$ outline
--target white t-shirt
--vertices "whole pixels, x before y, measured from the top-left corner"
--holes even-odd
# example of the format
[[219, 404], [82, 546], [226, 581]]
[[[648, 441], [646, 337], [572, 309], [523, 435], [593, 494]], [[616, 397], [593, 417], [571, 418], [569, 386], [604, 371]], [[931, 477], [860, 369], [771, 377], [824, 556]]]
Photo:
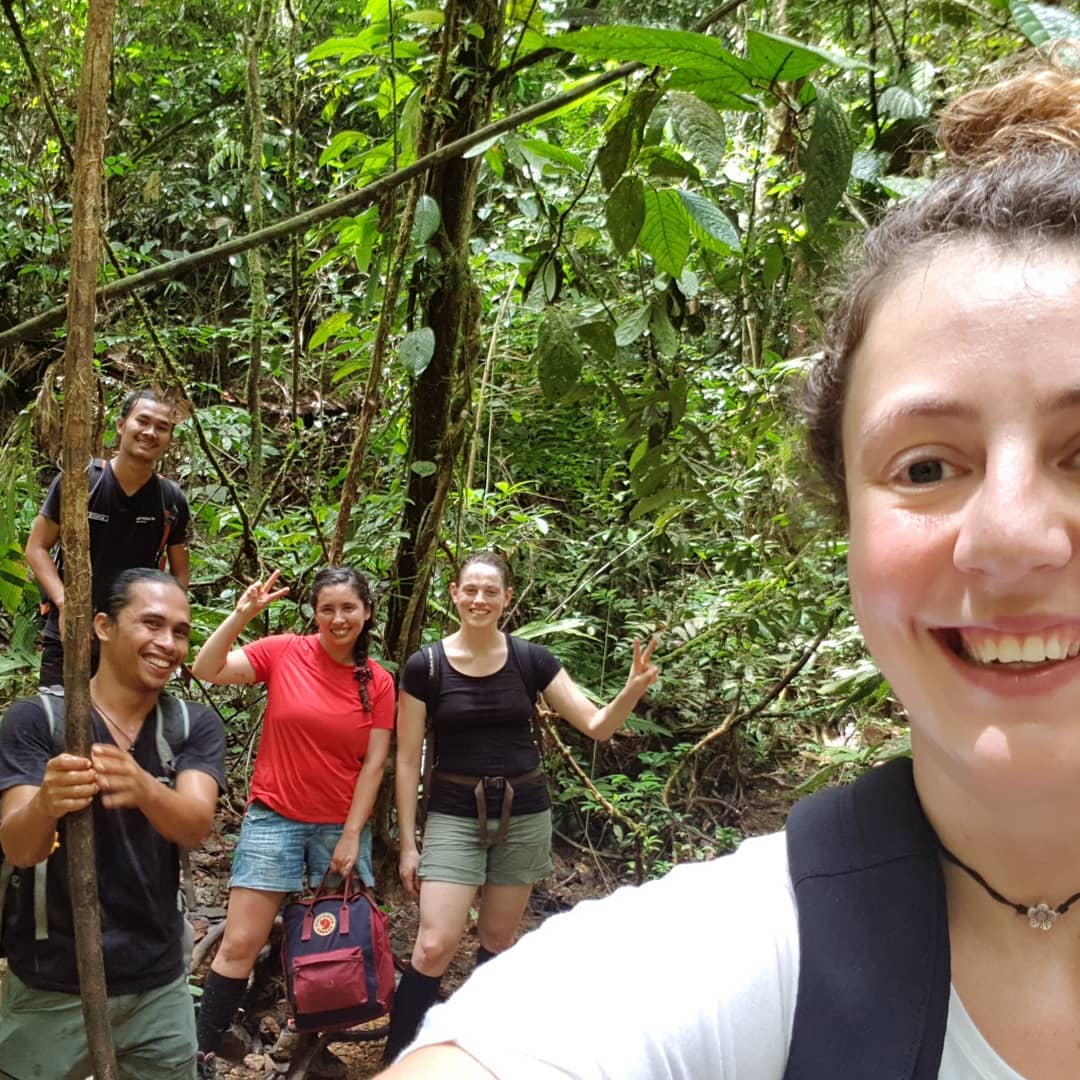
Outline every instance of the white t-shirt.
[[[797, 909], [788, 867], [785, 836], [778, 833], [745, 841], [735, 854], [706, 863], [680, 866], [660, 880], [638, 887], [624, 887], [605, 899], [581, 902], [572, 912], [549, 919], [507, 953], [480, 967], [446, 1004], [432, 1008], [413, 1047], [453, 1041], [502, 1080], [783, 1080], [793, 1021], [799, 965]], [[1023, 1080], [987, 1044], [952, 991], [939, 1080]]]

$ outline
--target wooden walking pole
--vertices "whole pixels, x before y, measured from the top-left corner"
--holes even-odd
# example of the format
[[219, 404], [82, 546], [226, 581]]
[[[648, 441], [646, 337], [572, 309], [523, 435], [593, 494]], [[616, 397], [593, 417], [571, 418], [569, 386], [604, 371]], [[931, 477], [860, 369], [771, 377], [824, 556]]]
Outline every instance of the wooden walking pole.
[[[87, 474], [92, 452], [93, 411], [97, 401], [94, 350], [95, 299], [101, 256], [100, 237], [104, 179], [103, 166], [107, 100], [116, 9], [115, 0], [89, 0], [78, 106], [72, 200], [73, 205], [67, 335], [63, 369], [63, 438], [60, 534], [64, 568], [63, 634], [66, 742], [67, 752], [89, 758], [91, 742], [89, 677], [92, 627]], [[66, 842], [80, 988], [91, 1066], [96, 1080], [117, 1080], [118, 1074], [109, 1018], [102, 950], [92, 807], [67, 817]]]

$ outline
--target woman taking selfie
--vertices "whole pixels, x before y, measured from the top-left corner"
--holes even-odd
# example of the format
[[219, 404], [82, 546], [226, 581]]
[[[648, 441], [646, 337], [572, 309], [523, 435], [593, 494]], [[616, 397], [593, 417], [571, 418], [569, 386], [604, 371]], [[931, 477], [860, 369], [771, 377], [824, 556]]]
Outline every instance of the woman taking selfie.
[[[889, 1077], [954, 1080], [1064, 1080], [1080, 1076], [1080, 444], [1080, 77], [1047, 67], [963, 96], [943, 115], [940, 135], [953, 167], [922, 196], [890, 212], [865, 240], [865, 262], [848, 286], [806, 390], [810, 443], [847, 528], [850, 591], [865, 643], [910, 719], [912, 758], [872, 770], [853, 785], [819, 794], [795, 807], [786, 834], [747, 840], [736, 853], [552, 919], [431, 1014], [417, 1044], [390, 1077], [716, 1077], [760, 1080]], [[661, 940], [636, 948], [648, 928], [659, 928]]]
[[372, 886], [370, 815], [382, 780], [394, 717], [394, 687], [390, 675], [367, 655], [373, 616], [373, 597], [366, 578], [349, 568], [326, 568], [316, 575], [310, 596], [317, 632], [311, 635], [279, 634], [234, 649], [234, 643], [251, 620], [289, 590], [275, 588], [278, 572], [250, 586], [197, 655], [191, 671], [214, 684], [267, 684], [267, 702], [248, 804], [234, 856], [225, 931], [204, 986], [197, 1023], [201, 1075], [213, 1076], [213, 1059], [243, 995], [259, 952], [266, 942], [283, 899], [308, 884], [316, 887], [328, 871], [344, 877], [354, 870], [365, 883]]
[[[621, 726], [660, 672], [651, 662], [655, 637], [643, 648], [635, 641], [631, 669], [624, 687], [609, 704], [595, 707], [546, 648], [507, 636], [498, 626], [512, 596], [507, 563], [493, 552], [481, 552], [465, 558], [449, 590], [461, 624], [454, 634], [408, 658], [401, 683], [395, 784], [401, 841], [400, 876], [409, 894], [420, 897], [420, 927], [410, 963], [397, 990], [386, 1053], [388, 1063], [411, 1040], [426, 1011], [437, 998], [440, 982], [465, 930], [479, 886], [477, 965], [513, 944], [533, 885], [552, 871], [550, 801], [531, 727], [537, 691], [571, 725], [594, 739], [607, 739]], [[422, 852], [416, 842], [416, 817], [421, 751], [429, 707], [434, 728], [434, 767]]]

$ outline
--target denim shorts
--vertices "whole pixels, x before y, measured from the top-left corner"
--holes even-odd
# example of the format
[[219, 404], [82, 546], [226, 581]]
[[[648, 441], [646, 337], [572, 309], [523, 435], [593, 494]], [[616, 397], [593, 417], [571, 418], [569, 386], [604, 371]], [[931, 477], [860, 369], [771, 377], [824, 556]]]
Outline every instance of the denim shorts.
[[[468, 885], [517, 885], [534, 884], [552, 873], [552, 815], [550, 809], [541, 812], [511, 816], [505, 842], [486, 848], [480, 846], [479, 820], [435, 812], [429, 813], [425, 824], [419, 871], [421, 881], [447, 882]], [[498, 818], [488, 821], [489, 837], [499, 828]]]
[[[318, 885], [328, 870], [334, 849], [342, 833], [343, 824], [308, 823], [295, 821], [279, 814], [256, 799], [249, 806], [245, 814], [234, 854], [230, 888], [240, 887], [258, 890], [290, 893], [303, 891], [305, 876], [312, 889]], [[365, 824], [361, 836], [355, 872], [366, 885], [374, 886], [371, 825]]]

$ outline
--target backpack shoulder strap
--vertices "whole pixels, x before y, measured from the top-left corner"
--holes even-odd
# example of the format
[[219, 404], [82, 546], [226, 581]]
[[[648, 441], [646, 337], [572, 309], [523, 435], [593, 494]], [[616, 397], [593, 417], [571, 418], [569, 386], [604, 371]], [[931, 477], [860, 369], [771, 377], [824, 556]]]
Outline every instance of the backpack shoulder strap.
[[[56, 754], [66, 752], [65, 712], [66, 703], [63, 691], [41, 688], [37, 695], [47, 719], [53, 749]], [[34, 940], [41, 941], [48, 940], [47, 899], [48, 857], [33, 866]], [[0, 870], [0, 911], [2, 911], [4, 891], [12, 874], [12, 867], [6, 863]]]
[[507, 633], [508, 650], [520, 675], [531, 700], [535, 702], [540, 692], [539, 681], [535, 668], [534, 654], [528, 642], [513, 635]]
[[789, 815], [785, 839], [798, 910], [800, 965], [794, 1021], [785, 1080], [824, 1080], [831, 1077], [888, 1075], [899, 1080], [937, 1080], [944, 1039], [951, 977], [945, 892], [936, 836], [925, 818], [914, 787], [911, 761], [904, 758], [874, 769], [850, 786], [823, 791], [797, 804]]
[[65, 698], [62, 690], [40, 688], [37, 695], [47, 719], [51, 739], [55, 753], [63, 753], [66, 748], [65, 713]]
[[161, 570], [165, 569], [170, 536], [179, 515], [179, 504], [182, 493], [179, 484], [155, 472], [162, 509], [162, 534], [155, 562]]
[[418, 824], [423, 826], [426, 819], [431, 790], [435, 745], [434, 717], [441, 689], [441, 662], [438, 652], [441, 646], [440, 641], [421, 647], [426, 667], [426, 680], [424, 698], [426, 712], [421, 786], [422, 794], [418, 814]]
[[190, 736], [190, 709], [187, 702], [167, 693], [162, 693], [159, 697], [155, 710], [155, 736], [157, 753], [171, 780], [175, 774], [174, 763]]
[[441, 689], [441, 673], [442, 669], [438, 651], [440, 643], [436, 642], [423, 647], [422, 651], [425, 661], [427, 679], [425, 689], [424, 699], [427, 712], [427, 719], [430, 724], [436, 710]]

